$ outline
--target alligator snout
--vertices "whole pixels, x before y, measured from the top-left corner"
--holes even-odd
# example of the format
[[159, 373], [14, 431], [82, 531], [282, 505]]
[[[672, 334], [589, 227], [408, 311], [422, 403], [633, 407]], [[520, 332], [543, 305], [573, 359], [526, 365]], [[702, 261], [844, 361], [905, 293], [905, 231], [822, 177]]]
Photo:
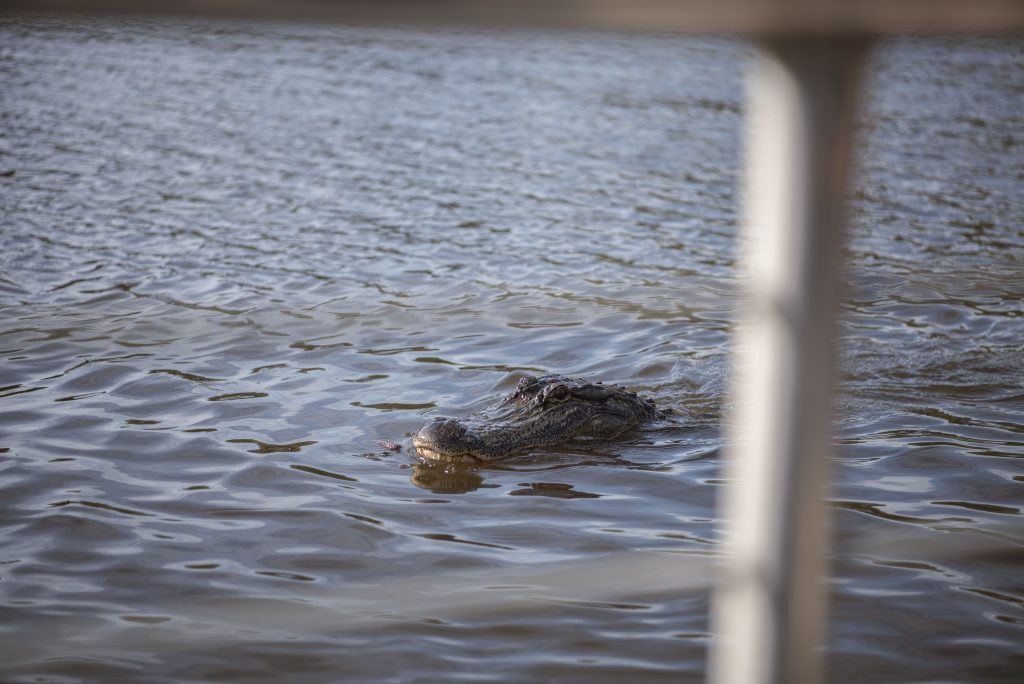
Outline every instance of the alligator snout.
[[447, 460], [464, 461], [477, 461], [471, 454], [473, 449], [478, 448], [476, 436], [467, 430], [467, 427], [454, 418], [437, 417], [423, 426], [413, 435], [413, 443], [418, 454], [430, 458], [443, 458]]
[[467, 429], [454, 418], [437, 417], [433, 421], [426, 424], [417, 432], [417, 436], [421, 435], [425, 438], [431, 438], [443, 440], [447, 440], [456, 439], [464, 434]]

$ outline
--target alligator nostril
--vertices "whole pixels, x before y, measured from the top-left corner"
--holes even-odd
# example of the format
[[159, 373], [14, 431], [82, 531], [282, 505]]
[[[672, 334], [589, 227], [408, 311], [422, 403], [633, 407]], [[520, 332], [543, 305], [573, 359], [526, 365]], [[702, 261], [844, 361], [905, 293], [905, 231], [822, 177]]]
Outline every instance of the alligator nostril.
[[434, 424], [434, 428], [437, 434], [449, 438], [459, 437], [466, 429], [456, 420], [451, 418], [443, 418]]

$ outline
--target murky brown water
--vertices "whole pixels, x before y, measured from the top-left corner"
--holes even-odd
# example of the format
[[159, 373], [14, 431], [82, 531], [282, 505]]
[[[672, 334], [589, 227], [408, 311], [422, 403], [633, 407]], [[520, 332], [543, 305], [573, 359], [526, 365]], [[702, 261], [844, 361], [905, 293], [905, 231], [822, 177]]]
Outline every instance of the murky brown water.
[[[723, 396], [737, 281], [734, 263], [744, 44], [719, 39], [579, 33], [483, 33], [7, 17], [0, 20], [0, 358], [0, 660], [4, 682], [346, 681], [700, 681], [708, 642], [707, 596], [715, 534]], [[1016, 681], [1024, 667], [1022, 298], [1024, 250], [1024, 48], [1009, 39], [897, 40], [881, 45], [873, 61], [852, 241], [840, 404], [830, 674], [835, 682]], [[615, 444], [531, 454], [478, 470], [433, 468], [374, 446], [375, 440], [403, 440], [431, 415], [471, 413], [510, 388], [523, 371], [551, 371], [623, 383], [680, 412], [683, 424], [641, 432]]]

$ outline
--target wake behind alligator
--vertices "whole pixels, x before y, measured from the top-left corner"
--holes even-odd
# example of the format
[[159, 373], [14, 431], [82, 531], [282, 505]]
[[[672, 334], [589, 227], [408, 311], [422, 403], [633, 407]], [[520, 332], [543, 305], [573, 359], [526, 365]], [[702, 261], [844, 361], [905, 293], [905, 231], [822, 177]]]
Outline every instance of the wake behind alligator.
[[524, 376], [514, 391], [490, 409], [460, 419], [439, 417], [423, 426], [412, 438], [417, 455], [427, 459], [469, 463], [490, 461], [538, 448], [547, 447], [578, 439], [612, 439], [640, 425], [668, 417], [673, 411], [657, 409], [653, 402], [621, 387], [555, 375]]

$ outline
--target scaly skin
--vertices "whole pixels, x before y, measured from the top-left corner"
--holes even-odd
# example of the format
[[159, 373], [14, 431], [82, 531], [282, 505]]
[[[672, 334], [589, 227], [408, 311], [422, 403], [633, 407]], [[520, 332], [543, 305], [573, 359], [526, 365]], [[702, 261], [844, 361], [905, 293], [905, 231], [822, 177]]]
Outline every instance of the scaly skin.
[[495, 407], [460, 419], [438, 417], [421, 428], [412, 439], [417, 454], [428, 459], [469, 463], [490, 461], [537, 448], [551, 446], [577, 438], [611, 439], [639, 425], [666, 417], [672, 411], [656, 409], [652, 400], [642, 398], [618, 386], [592, 383], [576, 378], [549, 375], [540, 377], [526, 376], [521, 379], [516, 389]]

